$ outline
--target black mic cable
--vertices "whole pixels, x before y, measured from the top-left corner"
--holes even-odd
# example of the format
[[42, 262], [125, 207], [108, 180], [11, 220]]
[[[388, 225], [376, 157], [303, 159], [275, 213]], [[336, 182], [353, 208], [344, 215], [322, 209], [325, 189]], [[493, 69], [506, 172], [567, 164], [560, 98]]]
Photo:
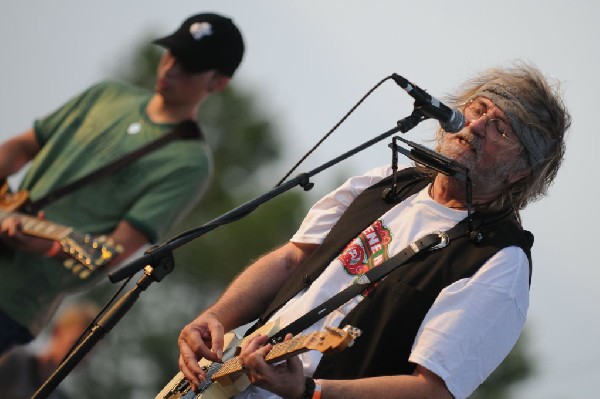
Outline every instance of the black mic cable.
[[[438, 120], [441, 126], [446, 132], [455, 133], [461, 130], [465, 124], [465, 120], [464, 116], [460, 111], [449, 107], [430, 95], [424, 90], [413, 84], [398, 74], [394, 73], [379, 82], [372, 88], [343, 116], [339, 122], [334, 125], [332, 129], [328, 132], [292, 167], [276, 185], [276, 187], [281, 185], [298, 167], [309, 156], [351, 115], [362, 102], [387, 80], [392, 79], [410, 95], [415, 99], [415, 108], [418, 108], [424, 116]], [[304, 189], [310, 189], [311, 185]]]
[[386, 81], [392, 78], [392, 76], [388, 76], [380, 81], [363, 96], [333, 127], [294, 165], [276, 185], [276, 187], [281, 185], [298, 167], [298, 166], [324, 142], [356, 109], [370, 95], [380, 86]]

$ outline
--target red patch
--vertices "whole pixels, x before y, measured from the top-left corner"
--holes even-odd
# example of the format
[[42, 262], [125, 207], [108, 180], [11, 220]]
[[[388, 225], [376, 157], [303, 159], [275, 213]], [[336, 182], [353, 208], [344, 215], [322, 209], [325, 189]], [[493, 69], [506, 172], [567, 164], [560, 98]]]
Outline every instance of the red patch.
[[388, 247], [392, 239], [390, 230], [384, 227], [381, 221], [377, 220], [347, 245], [338, 257], [347, 273], [351, 275], [361, 275], [388, 259]]

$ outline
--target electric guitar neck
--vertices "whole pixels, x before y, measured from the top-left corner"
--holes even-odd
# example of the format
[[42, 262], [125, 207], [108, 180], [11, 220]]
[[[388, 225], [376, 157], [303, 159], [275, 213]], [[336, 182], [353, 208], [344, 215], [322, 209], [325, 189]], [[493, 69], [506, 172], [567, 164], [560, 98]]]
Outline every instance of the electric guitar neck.
[[21, 230], [24, 234], [36, 237], [59, 242], [63, 250], [69, 257], [62, 265], [70, 270], [81, 279], [86, 279], [94, 272], [107, 264], [118, 255], [123, 252], [123, 247], [104, 235], [96, 236], [79, 232], [70, 227], [37, 218], [17, 211], [28, 199], [28, 194], [23, 191], [11, 193], [6, 183], [0, 189], [0, 221], [10, 216], [19, 216]]

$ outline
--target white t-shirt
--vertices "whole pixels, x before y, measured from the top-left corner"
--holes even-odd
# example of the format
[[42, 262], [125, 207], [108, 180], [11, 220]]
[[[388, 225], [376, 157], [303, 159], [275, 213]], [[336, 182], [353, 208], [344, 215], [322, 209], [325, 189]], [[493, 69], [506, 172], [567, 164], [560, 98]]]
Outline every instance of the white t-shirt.
[[[525, 254], [519, 247], [508, 247], [495, 254], [473, 277], [459, 280], [442, 291], [427, 314], [417, 334], [409, 361], [422, 365], [442, 378], [455, 398], [464, 398], [470, 395], [500, 363], [511, 350], [523, 328], [529, 301], [529, 265]], [[353, 282], [356, 276], [392, 257], [412, 242], [432, 232], [449, 229], [466, 216], [466, 212], [445, 207], [432, 200], [426, 188], [389, 210], [349, 244], [346, 248], [307, 289], [293, 298], [272, 316], [283, 327], [322, 303]], [[299, 229], [292, 238], [292, 242], [320, 244], [350, 203], [365, 189], [391, 174], [389, 166], [372, 170], [361, 176], [351, 178], [336, 190], [324, 197], [311, 208]], [[324, 326], [337, 325], [364, 297], [358, 296], [305, 331], [305, 333], [321, 330]], [[310, 351], [301, 355], [306, 375], [312, 375], [322, 356], [318, 351]], [[235, 398], [278, 398], [254, 386]]]

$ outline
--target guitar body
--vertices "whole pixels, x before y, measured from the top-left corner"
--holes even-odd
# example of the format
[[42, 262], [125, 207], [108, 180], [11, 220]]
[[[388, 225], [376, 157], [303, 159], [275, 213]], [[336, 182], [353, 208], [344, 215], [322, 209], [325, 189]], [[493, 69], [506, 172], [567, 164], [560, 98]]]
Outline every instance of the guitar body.
[[[244, 373], [239, 373], [235, 376], [231, 376], [216, 383], [208, 381], [202, 387], [202, 392], [198, 394], [191, 390], [191, 386], [180, 371], [166, 385], [154, 399], [177, 399], [175, 398], [188, 399], [198, 398], [205, 399], [227, 399], [246, 389], [251, 384]], [[251, 337], [257, 334], [270, 335], [276, 333], [278, 329], [276, 324], [266, 324], [257, 330], [248, 337], [243, 338], [238, 336], [235, 332], [228, 332], [224, 337], [224, 349], [223, 360], [226, 361], [234, 358], [238, 348]], [[210, 376], [221, 368], [221, 364], [203, 359], [198, 363]]]
[[[194, 398], [201, 399], [228, 399], [245, 390], [250, 384], [238, 357], [229, 357], [235, 350], [234, 346], [243, 345], [249, 337], [242, 340], [232, 338], [229, 332], [225, 337], [226, 350], [224, 356], [224, 363], [205, 362], [204, 359], [198, 363], [206, 372], [208, 377], [202, 384], [198, 392], [193, 392], [190, 385], [180, 371], [164, 388], [154, 399], [172, 399], [183, 398], [190, 399]], [[350, 326], [347, 326], [343, 329], [327, 327], [325, 331], [296, 336], [289, 340], [276, 344], [265, 357], [266, 363], [276, 363], [309, 350], [317, 350], [325, 354], [334, 351], [342, 350], [351, 345], [357, 337], [361, 334], [360, 330]], [[260, 334], [272, 336], [278, 329], [276, 324], [266, 324], [251, 335]]]
[[0, 189], [0, 209], [9, 212], [15, 211], [22, 208], [27, 202], [29, 198], [28, 191], [19, 191], [13, 194], [7, 182], [5, 182]]
[[[197, 397], [195, 393], [191, 389], [191, 387], [181, 372], [178, 372], [166, 385], [155, 398], [168, 399], [176, 399], [174, 398], [191, 399]], [[225, 344], [224, 357], [228, 355], [233, 348], [238, 347], [242, 340], [234, 332], [230, 332], [224, 335]], [[226, 392], [220, 388], [218, 384], [212, 384], [216, 387], [211, 387], [202, 393], [202, 398], [222, 398], [227, 399], [228, 397]], [[207, 369], [211, 366], [212, 362], [202, 359], [198, 364], [203, 368]]]

